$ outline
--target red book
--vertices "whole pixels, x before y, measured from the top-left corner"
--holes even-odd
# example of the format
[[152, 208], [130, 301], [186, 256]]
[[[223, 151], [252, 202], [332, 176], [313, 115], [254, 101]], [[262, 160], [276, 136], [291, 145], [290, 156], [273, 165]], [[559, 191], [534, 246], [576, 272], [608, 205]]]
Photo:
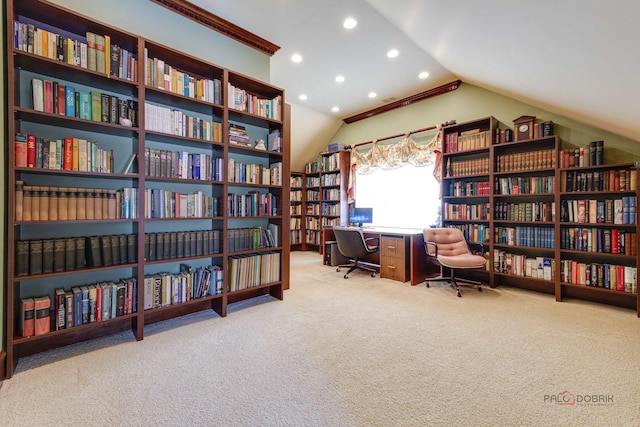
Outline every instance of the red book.
[[616, 266], [617, 272], [617, 290], [620, 291], [624, 291], [624, 283], [625, 277], [624, 270], [624, 266], [618, 265]]
[[57, 102], [57, 113], [61, 115], [65, 115], [66, 111], [66, 86], [61, 84], [56, 85], [58, 89]]
[[611, 232], [611, 253], [616, 254], [620, 253], [619, 252], [619, 230], [617, 229], [612, 229]]
[[54, 113], [54, 101], [53, 86], [53, 82], [48, 80], [44, 80], [44, 112], [50, 113]]
[[69, 137], [64, 138], [63, 161], [63, 170], [73, 170], [73, 138]]
[[49, 296], [44, 296], [35, 298], [35, 336], [42, 335], [49, 333], [51, 328], [50, 315], [51, 302]]
[[28, 133], [27, 138], [27, 167], [34, 168], [36, 160], [36, 136]]
[[27, 139], [27, 135], [23, 133], [16, 132], [14, 139], [14, 161], [16, 167], [27, 167], [27, 154], [28, 148]]
[[35, 316], [34, 309], [35, 303], [33, 298], [25, 298], [21, 300], [21, 307], [20, 328], [19, 332], [23, 337], [27, 337], [34, 336], [35, 323], [34, 314]]
[[102, 287], [96, 284], [96, 322], [101, 322], [102, 320]]

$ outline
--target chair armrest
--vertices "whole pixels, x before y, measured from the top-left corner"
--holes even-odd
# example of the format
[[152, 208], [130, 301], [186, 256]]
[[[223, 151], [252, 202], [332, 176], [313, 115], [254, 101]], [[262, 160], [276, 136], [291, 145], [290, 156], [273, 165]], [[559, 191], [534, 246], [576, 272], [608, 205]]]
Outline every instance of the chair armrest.
[[[427, 241], [426, 243], [425, 241], [425, 249], [427, 256], [435, 258], [437, 258], [438, 254], [438, 247], [437, 243], [431, 241]], [[429, 246], [432, 246], [433, 248], [433, 253], [432, 255], [429, 251]]]
[[467, 245], [469, 249], [472, 253], [478, 253], [478, 252], [484, 255], [484, 244], [480, 242], [467, 241]]
[[[370, 237], [364, 239], [367, 246], [375, 246], [376, 248], [379, 247], [379, 237]], [[373, 245], [371, 245], [370, 241], [372, 241], [375, 240], [375, 244]]]

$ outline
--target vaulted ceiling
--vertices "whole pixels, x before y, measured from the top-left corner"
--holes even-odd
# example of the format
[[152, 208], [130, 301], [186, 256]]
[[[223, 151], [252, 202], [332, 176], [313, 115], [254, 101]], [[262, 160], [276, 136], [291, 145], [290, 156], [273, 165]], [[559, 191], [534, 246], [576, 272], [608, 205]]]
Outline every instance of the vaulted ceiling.
[[[640, 141], [640, 83], [640, 26], [637, 22], [640, 12], [640, 2], [633, 0], [540, 0], [533, 2], [506, 0], [321, 0], [235, 0], [231, 1], [193, 0], [191, 2], [281, 47], [271, 59], [271, 83], [286, 89], [287, 101], [335, 118], [342, 119], [458, 79], [514, 98], [561, 115]], [[354, 17], [359, 24], [349, 31], [342, 26], [346, 17]], [[385, 56], [390, 49], [397, 49], [399, 55], [393, 59]], [[302, 62], [293, 63], [292, 54], [301, 54]], [[417, 77], [422, 70], [430, 74], [425, 80]], [[342, 84], [335, 81], [337, 75], [345, 76]], [[369, 92], [375, 92], [377, 96], [370, 99]], [[303, 94], [307, 96], [306, 101], [297, 98]]]

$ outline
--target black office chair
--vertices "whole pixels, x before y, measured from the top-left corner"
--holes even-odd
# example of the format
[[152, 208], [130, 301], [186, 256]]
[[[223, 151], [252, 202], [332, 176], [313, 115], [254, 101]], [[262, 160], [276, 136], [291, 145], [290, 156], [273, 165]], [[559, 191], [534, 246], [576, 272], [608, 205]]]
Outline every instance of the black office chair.
[[372, 277], [375, 277], [377, 270], [371, 263], [366, 263], [361, 260], [379, 251], [379, 237], [365, 238], [361, 229], [357, 227], [348, 227], [334, 226], [333, 229], [338, 249], [342, 255], [352, 260], [352, 263], [340, 265], [337, 267], [336, 271], [340, 272], [343, 267], [350, 269], [343, 275], [346, 280], [349, 274], [354, 270], [359, 269], [370, 272]]

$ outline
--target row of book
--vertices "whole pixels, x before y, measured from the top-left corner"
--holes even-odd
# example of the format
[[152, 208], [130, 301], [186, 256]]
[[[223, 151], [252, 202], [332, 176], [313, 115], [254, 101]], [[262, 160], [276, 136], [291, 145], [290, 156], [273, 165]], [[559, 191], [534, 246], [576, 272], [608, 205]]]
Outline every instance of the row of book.
[[540, 222], [550, 222], [555, 220], [555, 202], [544, 202], [546, 201], [530, 202], [512, 203], [496, 201], [495, 208], [494, 219], [502, 221], [517, 221]]
[[539, 227], [518, 226], [514, 227], [496, 227], [494, 233], [494, 243], [503, 245], [518, 246], [523, 246], [552, 249], [555, 248], [555, 231], [553, 227]]
[[151, 87], [168, 91], [183, 96], [211, 103], [222, 104], [222, 84], [221, 80], [216, 78], [212, 79], [195, 76], [174, 67], [163, 60], [158, 58], [149, 58], [148, 47], [144, 49], [145, 58], [145, 84]]
[[306, 214], [309, 215], [314, 215], [319, 216], [320, 214], [320, 204], [316, 203], [311, 203], [313, 204], [307, 204], [306, 210]]
[[242, 255], [229, 257], [228, 264], [228, 291], [233, 292], [261, 285], [280, 281], [280, 253], [276, 252], [268, 252], [268, 253], [249, 255]]
[[258, 227], [244, 228], [231, 228], [227, 230], [227, 235], [228, 251], [231, 252], [266, 248], [279, 246], [279, 226], [275, 224], [269, 224], [266, 228], [257, 226]]
[[596, 199], [585, 199], [563, 200], [561, 204], [560, 220], [564, 222], [597, 224], [595, 223], [620, 224], [636, 224], [636, 196], [625, 196], [620, 198], [600, 200]]
[[83, 138], [68, 137], [56, 139], [49, 139], [31, 134], [16, 132], [14, 137], [15, 167], [21, 167], [91, 172], [100, 173], [114, 173], [114, 151], [105, 149], [99, 147], [97, 141], [89, 141]]
[[494, 249], [493, 258], [494, 271], [498, 273], [549, 280], [553, 280], [555, 276], [556, 263], [554, 258], [544, 257], [535, 257], [507, 252], [503, 250]]
[[320, 187], [320, 177], [316, 176], [307, 176], [306, 181], [306, 186], [307, 188], [316, 187]]
[[324, 186], [336, 186], [341, 184], [341, 176], [340, 172], [335, 172], [337, 173], [326, 173], [322, 175], [321, 180], [321, 185]]
[[295, 202], [301, 202], [302, 200], [302, 191], [300, 190], [292, 190], [290, 193], [290, 201]]
[[125, 188], [117, 190], [88, 188], [39, 186], [27, 185], [22, 181], [16, 181], [15, 194], [15, 221], [65, 221], [105, 219], [130, 219], [137, 218], [137, 188]]
[[268, 167], [261, 164], [246, 164], [229, 157], [228, 174], [228, 181], [234, 183], [262, 184], [263, 185], [282, 185], [282, 162], [277, 162], [273, 163]]
[[612, 228], [583, 228], [572, 227], [561, 229], [561, 249], [590, 252], [607, 253], [635, 256], [637, 252], [637, 242], [636, 233], [627, 230]]
[[275, 120], [281, 120], [282, 97], [279, 95], [271, 99], [262, 98], [241, 88], [234, 86], [230, 81], [228, 84], [228, 107], [244, 112]]
[[562, 171], [562, 191], [571, 192], [600, 191], [637, 191], [637, 171], [634, 169], [612, 169], [606, 170], [582, 172], [578, 171]]
[[[334, 153], [329, 155], [321, 156], [319, 157], [318, 162], [320, 166], [322, 171], [326, 172], [333, 171], [340, 171], [340, 155], [339, 151]], [[323, 184], [326, 185], [336, 185], [334, 184]]]
[[136, 127], [138, 122], [137, 117], [138, 105], [137, 101], [129, 99], [121, 99], [116, 96], [93, 90], [88, 92], [77, 90], [73, 86], [60, 83], [52, 80], [34, 78], [31, 80], [32, 86], [32, 106], [34, 110], [47, 113], [55, 114], [106, 123], [117, 124]]
[[340, 190], [336, 188], [332, 188], [326, 189], [323, 188], [322, 193], [322, 199], [325, 201], [332, 201], [336, 202], [340, 201], [341, 197], [341, 192]]
[[221, 253], [222, 243], [220, 230], [191, 230], [189, 231], [159, 232], [145, 233], [144, 240], [144, 256], [146, 261], [154, 261], [215, 254]]
[[227, 216], [234, 217], [269, 216], [274, 216], [278, 215], [278, 208], [279, 204], [277, 195], [271, 193], [261, 194], [258, 190], [253, 190], [245, 194], [228, 193], [227, 198]]
[[200, 180], [206, 180], [223, 181], [224, 167], [224, 159], [201, 153], [191, 153], [184, 151], [176, 151], [147, 147], [145, 149], [145, 175], [149, 177], [161, 177]]
[[290, 218], [290, 229], [293, 230], [300, 229], [302, 223], [301, 218]]
[[213, 265], [206, 267], [200, 267], [195, 269], [190, 266], [182, 263], [178, 274], [166, 272], [145, 276], [144, 280], [143, 309], [145, 310], [183, 303], [210, 295], [216, 295], [223, 293], [223, 269], [219, 266]]
[[135, 263], [137, 258], [136, 249], [136, 234], [120, 234], [116, 235], [69, 237], [20, 240], [16, 241], [16, 251], [15, 272], [17, 276], [44, 274], [50, 273], [76, 270], [88, 267], [95, 267]]
[[446, 227], [452, 228], [456, 228], [462, 231], [464, 236], [466, 240], [473, 242], [482, 243], [489, 243], [490, 235], [491, 237], [489, 225], [479, 224], [456, 224], [454, 225], [449, 225]]
[[295, 188], [302, 188], [304, 182], [302, 176], [292, 175], [290, 177], [290, 186], [292, 189]]
[[556, 153], [555, 149], [545, 149], [543, 150], [532, 150], [520, 153], [498, 155], [496, 158], [497, 165], [496, 170], [498, 172], [509, 172], [530, 171], [544, 169], [551, 169], [556, 167]]
[[306, 195], [307, 196], [306, 201], [309, 202], [319, 202], [320, 200], [320, 192], [317, 190], [307, 190]]
[[479, 182], [475, 181], [455, 181], [449, 183], [449, 190], [447, 195], [456, 197], [477, 196], [486, 196], [490, 195], [490, 186], [488, 181], [483, 181]]
[[303, 235], [301, 229], [297, 228], [299, 229], [291, 229], [290, 232], [290, 244], [293, 245], [302, 244], [304, 240], [303, 239]]
[[600, 140], [601, 141], [593, 141], [583, 146], [569, 149], [564, 149], [560, 151], [561, 167], [563, 168], [580, 167], [599, 166], [604, 164], [603, 147], [604, 141]]
[[322, 215], [333, 216], [339, 216], [341, 211], [341, 208], [339, 203], [329, 203], [323, 202], [321, 206], [321, 209]]
[[319, 245], [320, 243], [320, 239], [321, 235], [319, 230], [311, 229], [306, 228], [306, 231], [305, 242], [309, 244], [315, 245]]
[[472, 204], [458, 204], [445, 202], [443, 208], [443, 215], [445, 220], [489, 220], [490, 210], [490, 203]]
[[472, 130], [465, 131], [458, 133], [450, 133], [445, 135], [444, 146], [445, 152], [448, 153], [473, 150], [490, 147], [492, 143], [492, 134], [491, 130], [483, 131], [479, 129], [474, 129]]
[[518, 176], [514, 177], [495, 177], [495, 194], [502, 195], [536, 194], [553, 194], [556, 190], [556, 183], [555, 176], [537, 176], [527, 177]]
[[560, 282], [576, 285], [596, 287], [628, 293], [637, 294], [637, 267], [612, 264], [594, 263], [585, 263], [574, 260], [561, 260], [560, 271]]
[[137, 82], [137, 70], [138, 66], [136, 57], [129, 51], [111, 42], [111, 36], [88, 32], [83, 36], [71, 33], [25, 18], [20, 19], [24, 22], [14, 21], [14, 48], [23, 51], [93, 71]]
[[153, 131], [178, 136], [206, 141], [217, 142], [222, 142], [222, 132], [221, 123], [199, 117], [189, 115], [184, 112], [177, 109], [162, 106], [145, 102], [145, 129], [149, 131]]
[[466, 160], [452, 160], [448, 157], [445, 171], [445, 177], [456, 177], [472, 175], [488, 174], [490, 169], [489, 157], [485, 158]]
[[145, 218], [201, 218], [216, 217], [220, 215], [220, 197], [207, 195], [200, 191], [196, 191], [190, 194], [176, 192], [160, 189], [145, 189]]

